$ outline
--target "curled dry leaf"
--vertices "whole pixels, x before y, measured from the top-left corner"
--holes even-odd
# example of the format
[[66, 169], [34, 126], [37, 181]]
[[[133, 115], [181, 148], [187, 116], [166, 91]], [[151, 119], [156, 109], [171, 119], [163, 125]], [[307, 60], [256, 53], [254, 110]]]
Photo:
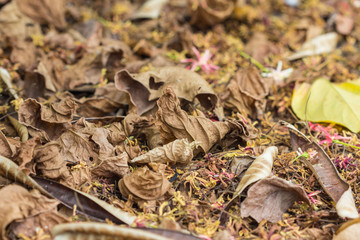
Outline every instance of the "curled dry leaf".
[[31, 174], [35, 174], [35, 163], [33, 160], [34, 152], [35, 148], [41, 144], [40, 139], [35, 137], [27, 141], [22, 143], [20, 147], [17, 155], [15, 159], [19, 166], [19, 169], [23, 170], [24, 173], [28, 175], [31, 173]]
[[28, 70], [30, 71], [35, 68], [36, 68], [37, 60], [37, 54], [36, 49], [32, 41], [25, 41], [19, 40], [15, 42], [10, 58], [13, 63], [18, 63], [22, 69]]
[[226, 92], [223, 98], [225, 102], [225, 107], [233, 109], [234, 107], [240, 112], [245, 115], [255, 116], [259, 117], [263, 116], [265, 108], [266, 102], [265, 98], [269, 93], [270, 84], [264, 81], [264, 80], [260, 75], [258, 69], [253, 65], [252, 65], [246, 69], [240, 69], [236, 74], [234, 79], [232, 79], [227, 87]]
[[328, 53], [332, 51], [336, 48], [337, 42], [339, 37], [338, 36], [335, 32], [330, 32], [332, 33], [327, 33], [316, 37], [304, 43], [300, 49], [295, 53], [286, 58], [291, 61], [294, 60], [309, 56], [317, 55], [325, 53]]
[[1, 155], [7, 158], [10, 158], [14, 156], [17, 152], [17, 148], [19, 148], [21, 144], [20, 142], [12, 138], [10, 138], [6, 137], [2, 131], [0, 131], [0, 149]]
[[30, 177], [24, 173], [21, 169], [19, 169], [18, 165], [9, 159], [0, 155], [0, 175], [6, 178], [7, 179], [20, 183], [32, 188], [38, 190], [43, 194], [47, 196], [51, 196], [46, 192], [48, 191], [45, 190]]
[[[27, 230], [24, 232], [20, 232], [24, 235], [31, 237], [36, 235], [35, 229], [40, 227], [48, 233], [52, 227], [58, 224], [69, 222], [66, 218], [57, 212], [58, 201], [53, 199], [49, 199], [43, 196], [36, 190], [29, 191], [25, 188], [18, 185], [13, 184], [3, 187], [0, 191], [1, 196], [7, 196], [0, 199], [0, 234], [2, 239], [6, 239], [6, 229], [11, 222], [17, 221], [14, 231], [20, 233], [19, 230]], [[34, 228], [30, 229], [25, 225], [31, 224]]]
[[351, 189], [348, 183], [343, 180], [340, 176], [336, 168], [331, 160], [324, 150], [317, 143], [310, 140], [303, 134], [290, 124], [286, 124], [289, 130], [292, 147], [294, 151], [307, 152], [313, 152], [314, 154], [308, 158], [303, 158], [304, 163], [305, 161], [306, 166], [310, 168], [323, 188], [329, 196], [333, 199], [336, 204], [336, 210], [339, 216], [345, 218], [345, 217], [352, 218], [358, 218], [359, 216], [352, 193]]
[[188, 9], [190, 13], [191, 17], [191, 23], [201, 28], [210, 27], [223, 21], [231, 15], [234, 9], [235, 5], [233, 0], [188, 0]]
[[132, 15], [131, 19], [155, 19], [159, 17], [161, 13], [163, 6], [170, 0], [148, 0]]
[[128, 175], [124, 177], [120, 180], [118, 185], [121, 193], [123, 197], [127, 198], [130, 194], [133, 195], [135, 201], [140, 202], [146, 201], [157, 200], [164, 196], [168, 191], [170, 196], [171, 187], [171, 183], [169, 182], [164, 174], [164, 170], [166, 165], [153, 163], [148, 164], [155, 170], [151, 170], [146, 166], [136, 169], [133, 173]]
[[9, 115], [8, 118], [13, 127], [14, 127], [22, 142], [26, 142], [28, 140], [29, 136], [27, 128], [22, 124], [19, 123], [19, 121]]
[[41, 24], [47, 24], [49, 23], [60, 29], [64, 29], [66, 27], [65, 14], [65, 1], [63, 0], [54, 1], [48, 0], [30, 1], [32, 0], [17, 0], [16, 2], [20, 11], [35, 21]]
[[140, 115], [154, 108], [157, 99], [161, 96], [163, 91], [170, 85], [175, 93], [179, 98], [184, 99], [191, 103], [196, 97], [202, 106], [206, 108], [214, 107], [218, 101], [217, 97], [207, 82], [199, 75], [189, 70], [178, 67], [164, 67], [138, 74], [130, 74], [127, 70], [123, 70], [117, 73], [115, 77], [115, 86], [121, 91], [129, 93], [132, 104], [137, 107], [137, 113]]
[[196, 142], [189, 143], [187, 139], [178, 139], [163, 146], [153, 149], [146, 153], [131, 160], [131, 163], [142, 163], [140, 164], [153, 162], [155, 163], [174, 164], [186, 165], [192, 160], [193, 156], [193, 151], [197, 146]]
[[270, 176], [273, 164], [274, 159], [278, 153], [278, 148], [274, 146], [266, 148], [263, 153], [255, 159], [248, 169], [245, 173], [237, 187], [234, 193], [233, 198], [235, 198], [240, 195], [245, 188], [251, 184], [259, 180], [267, 177]]
[[310, 207], [311, 204], [305, 192], [302, 187], [298, 186], [278, 177], [274, 176], [273, 177], [262, 179], [250, 187], [248, 191], [247, 197], [241, 205], [241, 217], [246, 217], [250, 216], [254, 218], [258, 223], [264, 219], [272, 222], [276, 222], [282, 219], [282, 214], [297, 201], [305, 201]]
[[346, 222], [337, 230], [334, 237], [333, 236], [333, 240], [355, 240], [359, 238], [360, 232], [360, 218], [358, 218]]
[[259, 32], [255, 32], [251, 39], [250, 40], [245, 46], [244, 51], [256, 60], [260, 62], [260, 63], [264, 63], [266, 58], [270, 55], [273, 54], [277, 53], [279, 51], [275, 44], [269, 41], [267, 36], [263, 33]]
[[51, 104], [50, 106], [46, 106], [33, 99], [28, 98], [20, 106], [18, 113], [19, 117], [19, 122], [24, 125], [28, 127], [29, 133], [34, 136], [38, 136], [46, 140], [51, 139], [55, 139], [70, 126], [69, 122], [71, 121], [74, 114], [77, 106], [75, 102], [69, 98], [65, 98], [59, 102]]
[[172, 88], [168, 87], [165, 91], [163, 96], [158, 101], [158, 110], [156, 114], [156, 123], [159, 127], [161, 136], [164, 144], [168, 143], [177, 139], [186, 139], [191, 142], [198, 141], [202, 151], [206, 153], [213, 145], [221, 140], [231, 129], [231, 124], [228, 122], [215, 122], [207, 118], [199, 116], [196, 117], [188, 115], [180, 106], [180, 102]]
[[55, 240], [66, 239], [76, 239], [80, 240], [93, 239], [108, 239], [121, 240], [125, 239], [134, 240], [169, 240], [172, 238], [163, 237], [157, 234], [135, 228], [131, 228], [116, 226], [111, 225], [102, 223], [72, 223], [68, 224], [63, 224], [55, 226], [52, 231]]
[[73, 209], [75, 205], [78, 206], [77, 211], [87, 215], [103, 221], [107, 219], [115, 223], [132, 225], [136, 217], [129, 214], [129, 213], [122, 211], [122, 210], [111, 205], [102, 200], [81, 191], [68, 187], [56, 182], [44, 179], [38, 177], [34, 177], [34, 181], [40, 186], [47, 191], [45, 192], [52, 197], [57, 199], [70, 209]]

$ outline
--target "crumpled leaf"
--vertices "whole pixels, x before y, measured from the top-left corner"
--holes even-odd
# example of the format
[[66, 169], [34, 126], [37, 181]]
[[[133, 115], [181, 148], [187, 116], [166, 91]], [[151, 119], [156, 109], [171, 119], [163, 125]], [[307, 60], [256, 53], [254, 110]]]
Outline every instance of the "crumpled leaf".
[[289, 124], [286, 124], [289, 130], [292, 147], [294, 151], [313, 153], [307, 158], [303, 158], [304, 163], [310, 168], [325, 191], [334, 201], [336, 204], [335, 208], [339, 216], [345, 218], [358, 218], [359, 216], [352, 193], [351, 188], [347, 182], [342, 179], [332, 161], [323, 149], [317, 143], [310, 140], [293, 126]]
[[304, 43], [300, 49], [295, 53], [287, 57], [287, 59], [291, 61], [294, 60], [309, 56], [318, 55], [320, 54], [332, 52], [336, 47], [338, 39], [338, 35], [334, 32], [330, 32], [316, 37]]
[[104, 178], [117, 178], [117, 179], [121, 178], [130, 172], [130, 169], [128, 165], [129, 158], [128, 153], [124, 152], [116, 156], [112, 156], [105, 158], [100, 162], [98, 166], [97, 166], [91, 170], [92, 175], [93, 175]]
[[306, 202], [310, 207], [311, 205], [310, 200], [308, 199], [306, 194], [302, 187], [298, 186], [278, 177], [275, 176], [271, 177], [262, 179], [250, 187], [247, 193], [247, 197], [241, 205], [241, 217], [246, 217], [250, 216], [259, 222], [265, 219], [271, 222], [276, 222], [282, 219], [282, 214], [297, 201], [302, 201]]
[[307, 120], [315, 122], [333, 122], [344, 126], [356, 133], [360, 131], [360, 80], [346, 82], [338, 84], [332, 83], [326, 79], [320, 78], [315, 81], [311, 87], [309, 84], [305, 83], [295, 88], [291, 104], [294, 111], [299, 118], [303, 120], [307, 119]]
[[20, 141], [16, 140], [15, 139], [6, 137], [2, 131], [0, 131], [0, 149], [1, 155], [7, 158], [10, 158], [14, 156], [17, 152], [17, 148], [20, 147]]
[[164, 174], [164, 172], [166, 165], [155, 163], [150, 163], [149, 165], [153, 170], [150, 169], [146, 166], [137, 169], [132, 173], [126, 176], [121, 179], [118, 184], [120, 191], [123, 197], [128, 198], [130, 194], [132, 195], [134, 200], [141, 204], [142, 202], [146, 201], [157, 200], [161, 198], [166, 196], [170, 197], [172, 191], [171, 184], [168, 180]]
[[69, 123], [72, 119], [73, 115], [75, 112], [77, 106], [75, 102], [69, 98], [65, 98], [59, 102], [51, 104], [50, 106], [46, 106], [40, 103], [34, 99], [26, 99], [21, 105], [18, 112], [19, 118], [19, 122], [23, 124], [28, 127], [29, 133], [33, 136], [37, 136], [41, 137], [46, 140], [51, 139], [56, 139], [64, 130], [70, 126]]
[[66, 27], [65, 14], [65, 1], [63, 0], [54, 1], [48, 0], [41, 0], [37, 1], [27, 0], [17, 0], [16, 2], [20, 11], [35, 21], [41, 24], [47, 24], [49, 23], [60, 29], [64, 29]]
[[231, 124], [228, 122], [214, 122], [205, 117], [198, 116], [196, 117], [188, 115], [180, 106], [180, 102], [172, 88], [168, 87], [165, 91], [163, 96], [158, 101], [158, 110], [156, 114], [156, 123], [159, 127], [161, 136], [164, 144], [174, 141], [176, 139], [186, 139], [191, 142], [198, 141], [202, 151], [207, 153], [213, 145], [221, 140], [231, 129]]
[[77, 114], [84, 117], [98, 117], [107, 116], [116, 111], [120, 108], [128, 104], [129, 106], [130, 100], [127, 94], [116, 89], [113, 83], [109, 83], [104, 86], [96, 88], [95, 92], [93, 97], [88, 98], [84, 98], [77, 100], [75, 100], [79, 107], [76, 111]]
[[11, 1], [4, 6], [0, 9], [0, 35], [1, 39], [0, 42], [0, 46], [5, 37], [9, 37], [13, 39], [24, 40], [32, 35], [41, 35], [41, 30], [40, 25], [36, 23], [28, 17], [21, 13], [15, 1]]
[[[66, 218], [57, 212], [57, 206], [59, 203], [57, 200], [49, 199], [43, 196], [36, 190], [29, 191], [25, 188], [18, 185], [12, 184], [0, 189], [0, 194], [5, 197], [0, 199], [0, 234], [2, 239], [6, 239], [6, 228], [12, 221], [23, 222], [22, 228], [27, 228], [27, 232], [20, 232], [29, 236], [35, 236], [35, 228], [40, 227], [45, 231], [49, 233], [49, 230], [56, 224], [69, 222]], [[30, 229], [25, 227], [28, 224], [33, 224], [34, 228]], [[32, 217], [31, 222], [27, 223], [26, 221], [28, 217]], [[21, 230], [21, 226], [17, 227]]]
[[66, 163], [60, 153], [60, 144], [54, 141], [52, 141], [44, 145], [39, 146], [35, 149], [34, 156], [34, 162], [36, 162], [36, 169], [45, 177], [51, 179], [57, 179], [70, 185], [72, 185], [71, 177], [69, 171], [66, 166]]
[[[91, 239], [106, 239], [121, 240], [125, 239], [148, 240], [169, 240], [175, 238], [169, 238], [137, 228], [131, 228], [118, 226], [114, 226], [109, 224], [101, 223], [85, 222], [80, 223], [60, 224], [52, 228], [52, 233], [56, 240], [61, 239], [76, 239], [80, 240]], [[180, 238], [185, 240], [187, 238]]]
[[333, 240], [357, 240], [360, 234], [360, 218], [358, 218], [346, 222], [337, 230], [333, 238]]
[[57, 31], [51, 30], [45, 35], [43, 40], [44, 44], [48, 46], [53, 49], [59, 48], [64, 49], [72, 50], [76, 48], [76, 46], [74, 38], [68, 33], [58, 33]]
[[231, 15], [234, 9], [235, 5], [233, 0], [188, 0], [188, 9], [190, 13], [191, 17], [190, 23], [195, 25], [198, 27], [203, 28], [210, 27], [223, 21]]
[[266, 83], [259, 73], [256, 67], [252, 65], [246, 69], [241, 69], [236, 73], [235, 78], [231, 80], [226, 90], [227, 91], [223, 97], [225, 103], [225, 107], [231, 108], [235, 108], [243, 114], [248, 115], [254, 116], [255, 115], [259, 117], [263, 115], [265, 110], [266, 102], [265, 98], [269, 93], [270, 84]]
[[165, 145], [164, 146], [155, 148], [146, 153], [135, 158], [130, 161], [132, 163], [142, 164], [151, 162], [155, 163], [172, 164], [187, 165], [191, 161], [193, 157], [193, 150], [196, 148], [197, 144], [196, 142], [189, 143], [187, 139], [176, 139], [176, 140]]
[[173, 88], [175, 93], [179, 98], [184, 99], [191, 103], [196, 97], [202, 106], [206, 108], [214, 107], [217, 103], [218, 100], [212, 89], [206, 81], [196, 73], [180, 67], [164, 67], [138, 74], [130, 74], [127, 70], [123, 70], [117, 73], [115, 77], [115, 86], [121, 91], [129, 93], [132, 103], [137, 109], [137, 114], [141, 115], [155, 107], [157, 98], [161, 97], [163, 91], [169, 86]]
[[240, 157], [236, 157], [231, 161], [230, 168], [230, 172], [233, 173], [234, 173], [239, 176], [239, 175], [247, 169], [248, 169], [251, 164], [254, 160], [254, 158], [250, 156], [238, 156]]
[[131, 19], [155, 19], [159, 17], [161, 13], [161, 11], [163, 7], [169, 0], [147, 0], [131, 17]]
[[41, 144], [40, 139], [35, 137], [27, 141], [22, 143], [19, 149], [19, 151], [16, 157], [16, 161], [19, 165], [19, 169], [23, 170], [24, 173], [28, 175], [31, 173], [31, 174], [35, 174], [35, 165], [33, 160], [34, 152], [35, 148]]

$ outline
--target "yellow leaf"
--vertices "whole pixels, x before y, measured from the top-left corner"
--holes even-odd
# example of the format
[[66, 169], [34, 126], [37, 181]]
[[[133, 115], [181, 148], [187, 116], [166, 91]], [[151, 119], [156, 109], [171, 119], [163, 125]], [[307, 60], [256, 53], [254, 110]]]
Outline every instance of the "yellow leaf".
[[315, 81], [312, 86], [306, 83], [303, 84], [295, 88], [291, 104], [295, 113], [300, 119], [305, 120], [305, 109], [306, 111], [306, 119], [310, 121], [319, 122], [330, 122], [345, 126], [352, 131], [356, 133], [360, 131], [360, 80], [346, 82], [338, 84], [329, 82], [328, 80], [320, 78]]

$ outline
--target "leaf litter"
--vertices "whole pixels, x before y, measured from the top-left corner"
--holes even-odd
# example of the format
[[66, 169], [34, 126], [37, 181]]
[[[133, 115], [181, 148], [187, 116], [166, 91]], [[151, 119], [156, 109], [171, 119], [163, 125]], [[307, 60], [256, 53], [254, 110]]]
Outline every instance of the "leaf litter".
[[47, 0], [33, 1], [0, 1], [0, 150], [0, 214], [0, 231], [3, 239], [111, 238], [120, 240], [125, 236], [135, 239], [298, 239], [357, 239], [360, 190], [358, 185], [360, 148], [357, 106], [358, 102], [360, 22], [359, 1], [237, 1], [231, 0], [163, 1], [84, 1], [62, 0], [53, 3]]

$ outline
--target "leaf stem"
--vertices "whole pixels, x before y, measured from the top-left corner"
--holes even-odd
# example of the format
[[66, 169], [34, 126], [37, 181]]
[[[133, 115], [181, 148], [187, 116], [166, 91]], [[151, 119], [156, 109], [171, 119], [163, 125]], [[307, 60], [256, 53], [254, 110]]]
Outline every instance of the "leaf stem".
[[250, 56], [246, 53], [242, 51], [240, 51], [239, 54], [243, 57], [248, 60], [250, 60], [251, 64], [252, 63], [262, 71], [266, 73], [267, 73], [271, 72], [259, 62]]
[[349, 144], [346, 143], [336, 139], [335, 139], [331, 141], [333, 142], [332, 143], [340, 144], [346, 146], [351, 147], [356, 149], [360, 149], [360, 147], [359, 147]]

